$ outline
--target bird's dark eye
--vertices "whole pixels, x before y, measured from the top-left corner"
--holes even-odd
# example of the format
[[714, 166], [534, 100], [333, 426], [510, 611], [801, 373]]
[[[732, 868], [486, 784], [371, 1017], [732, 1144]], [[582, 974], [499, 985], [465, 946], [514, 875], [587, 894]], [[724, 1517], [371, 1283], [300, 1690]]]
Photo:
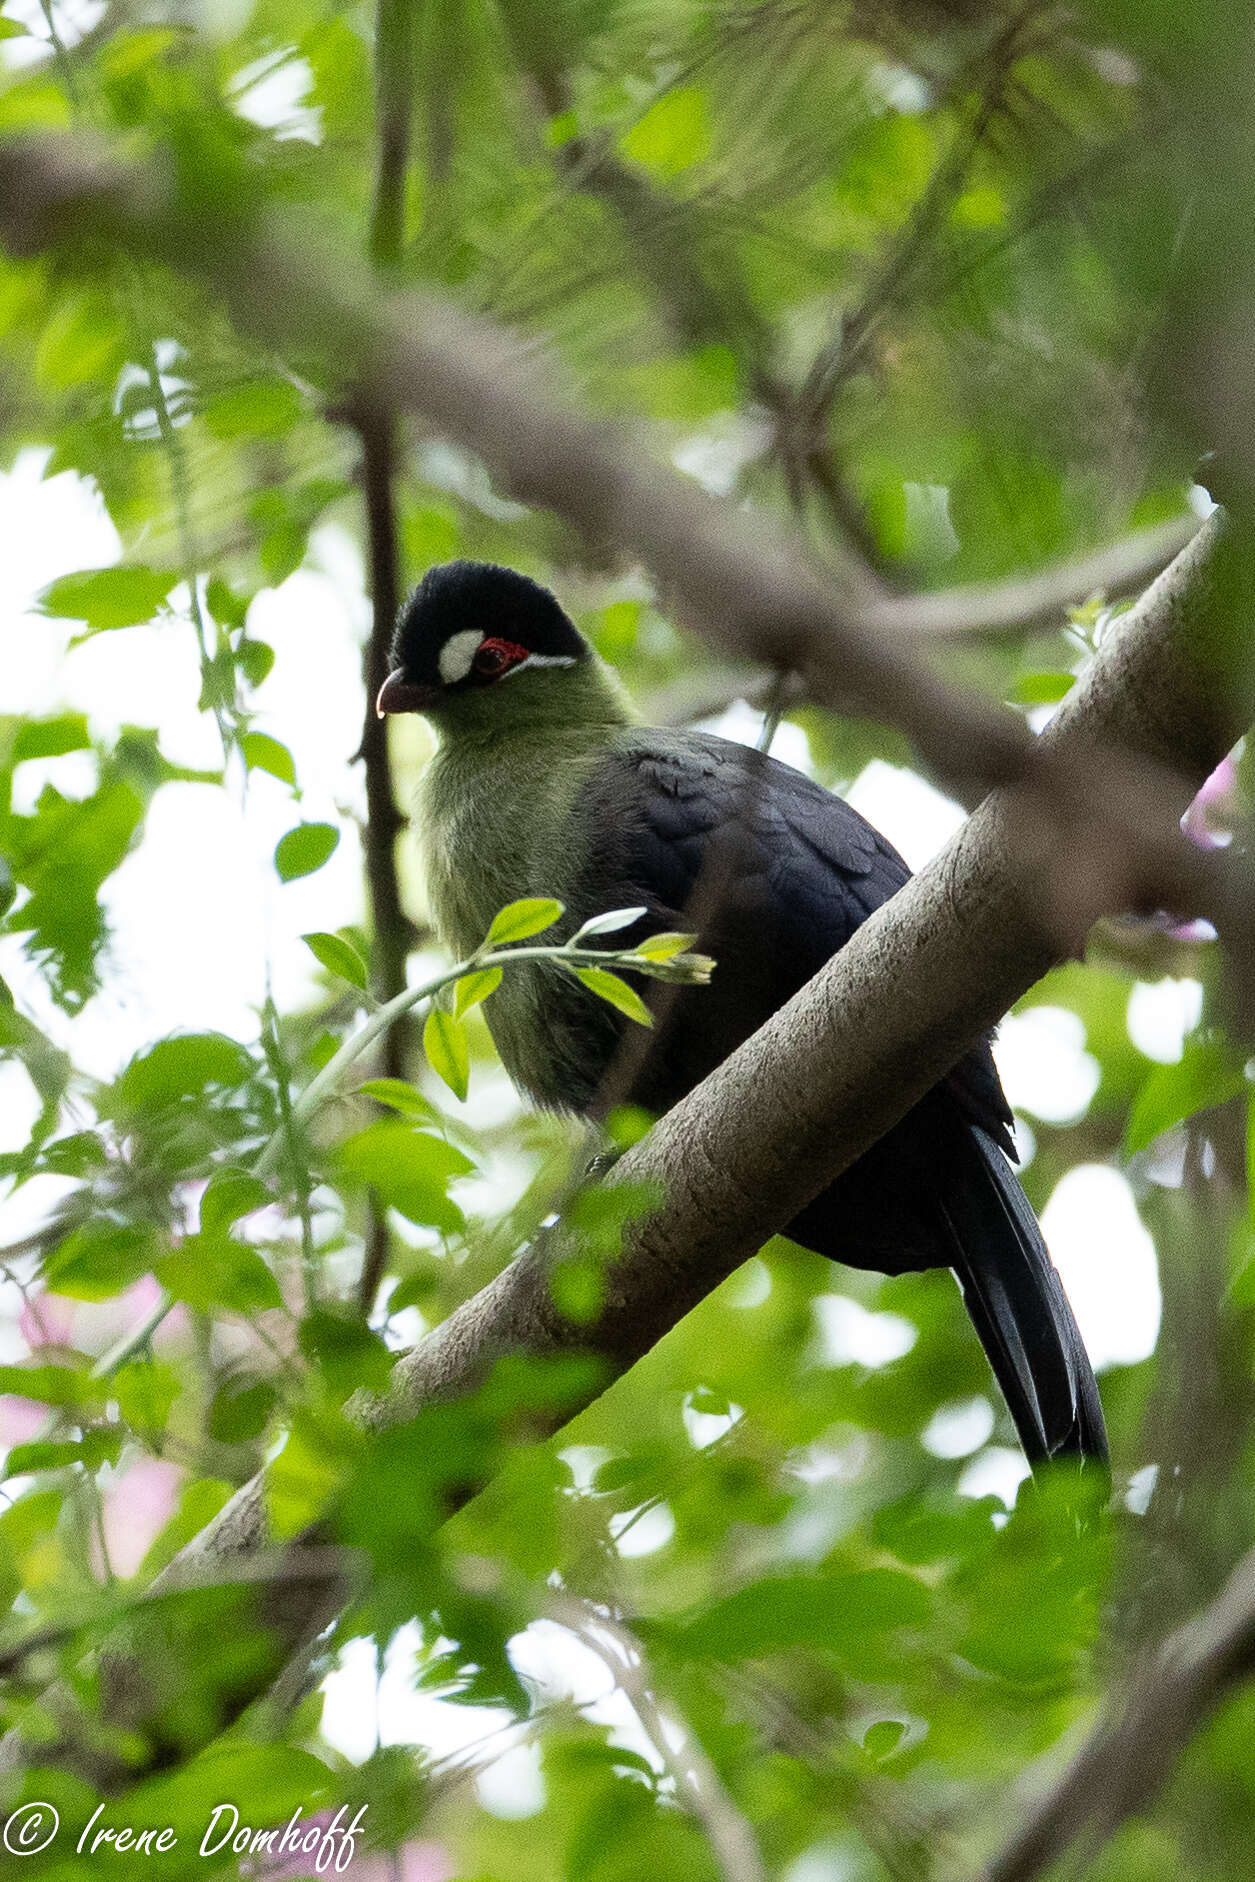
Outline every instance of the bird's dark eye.
[[482, 677], [490, 678], [497, 677], [510, 663], [510, 655], [500, 643], [485, 641], [476, 652], [473, 663], [474, 671]]

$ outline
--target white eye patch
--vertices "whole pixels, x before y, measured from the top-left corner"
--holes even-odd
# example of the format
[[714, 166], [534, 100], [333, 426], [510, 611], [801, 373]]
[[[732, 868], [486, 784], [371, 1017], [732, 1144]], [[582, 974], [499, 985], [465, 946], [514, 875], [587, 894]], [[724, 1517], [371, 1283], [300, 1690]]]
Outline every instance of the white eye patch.
[[467, 677], [483, 637], [477, 630], [465, 630], [451, 636], [441, 649], [438, 660], [438, 668], [441, 679], [446, 685], [452, 685]]

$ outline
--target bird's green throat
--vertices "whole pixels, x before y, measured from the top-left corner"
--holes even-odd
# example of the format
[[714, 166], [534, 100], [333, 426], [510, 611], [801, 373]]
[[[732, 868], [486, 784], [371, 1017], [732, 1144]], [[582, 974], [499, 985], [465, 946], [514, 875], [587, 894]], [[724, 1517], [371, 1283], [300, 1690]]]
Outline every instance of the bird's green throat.
[[592, 653], [572, 667], [524, 670], [497, 685], [452, 693], [430, 714], [439, 743], [422, 781], [419, 826], [429, 905], [442, 940], [456, 957], [474, 950], [500, 906], [522, 897], [550, 895], [564, 900], [584, 858], [573, 851], [571, 811], [579, 792], [601, 756], [639, 718], [615, 675]]

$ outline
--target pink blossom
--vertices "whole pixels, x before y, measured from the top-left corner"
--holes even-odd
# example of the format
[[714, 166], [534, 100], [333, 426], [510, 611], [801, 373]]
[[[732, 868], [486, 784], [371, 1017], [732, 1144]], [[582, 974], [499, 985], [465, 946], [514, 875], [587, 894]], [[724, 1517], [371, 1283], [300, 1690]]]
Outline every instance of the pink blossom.
[[[382, 1852], [366, 1852], [355, 1855], [347, 1871], [352, 1882], [452, 1882], [458, 1866], [451, 1852], [437, 1841], [424, 1839], [409, 1842], [395, 1856]], [[312, 1857], [304, 1857], [299, 1851], [267, 1864], [259, 1871], [259, 1882], [283, 1882], [312, 1875]], [[327, 1809], [303, 1820], [302, 1829], [328, 1828], [336, 1812]]]
[[1183, 817], [1183, 828], [1192, 841], [1204, 848], [1222, 847], [1230, 839], [1237, 810], [1237, 770], [1232, 756], [1227, 756], [1205, 781]]
[[1, 1396], [0, 1401], [0, 1446], [8, 1447], [29, 1441], [38, 1436], [48, 1416], [48, 1408], [41, 1403], [15, 1396]]
[[182, 1468], [158, 1458], [141, 1458], [110, 1482], [103, 1496], [102, 1522], [109, 1563], [115, 1575], [126, 1578], [135, 1572], [153, 1540], [173, 1512], [179, 1492], [186, 1478]]
[[65, 1297], [47, 1292], [42, 1292], [36, 1295], [28, 1296], [18, 1318], [18, 1330], [32, 1350], [47, 1346], [63, 1347], [72, 1344], [71, 1334], [75, 1315], [75, 1303]]
[[[159, 1302], [161, 1290], [153, 1275], [145, 1275], [120, 1295], [101, 1302], [82, 1302], [47, 1291], [31, 1297], [17, 1320], [20, 1331], [32, 1349], [47, 1347], [73, 1347], [88, 1353], [101, 1354], [143, 1323]], [[186, 1336], [187, 1309], [177, 1304], [153, 1335], [154, 1348], [178, 1343]]]

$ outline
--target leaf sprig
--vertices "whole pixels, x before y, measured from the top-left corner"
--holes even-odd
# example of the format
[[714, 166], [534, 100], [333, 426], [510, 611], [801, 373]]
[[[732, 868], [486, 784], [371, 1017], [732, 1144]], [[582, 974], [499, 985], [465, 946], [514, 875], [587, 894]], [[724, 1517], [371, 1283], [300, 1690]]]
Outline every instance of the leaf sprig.
[[[469, 1076], [469, 1057], [462, 1024], [466, 1012], [495, 993], [504, 973], [524, 962], [548, 961], [577, 977], [589, 991], [641, 1025], [653, 1024], [647, 1006], [620, 974], [628, 971], [673, 984], [707, 985], [716, 965], [711, 957], [691, 951], [697, 936], [673, 931], [654, 935], [631, 947], [618, 950], [583, 945], [587, 941], [628, 928], [648, 912], [643, 906], [606, 912], [587, 921], [563, 944], [518, 946], [552, 927], [564, 914], [564, 905], [554, 898], [526, 898], [504, 906], [494, 918], [482, 943], [471, 955], [430, 980], [406, 989], [368, 1015], [292, 1104], [291, 1125], [303, 1124], [339, 1083], [346, 1071], [396, 1020], [424, 1001], [433, 1002], [423, 1033], [428, 1060], [460, 1101], [466, 1098]], [[283, 1151], [283, 1129], [266, 1141], [253, 1170], [262, 1179], [273, 1172]], [[435, 1004], [448, 987], [453, 989], [451, 1009]], [[318, 955], [325, 966], [338, 971], [326, 948]]]

